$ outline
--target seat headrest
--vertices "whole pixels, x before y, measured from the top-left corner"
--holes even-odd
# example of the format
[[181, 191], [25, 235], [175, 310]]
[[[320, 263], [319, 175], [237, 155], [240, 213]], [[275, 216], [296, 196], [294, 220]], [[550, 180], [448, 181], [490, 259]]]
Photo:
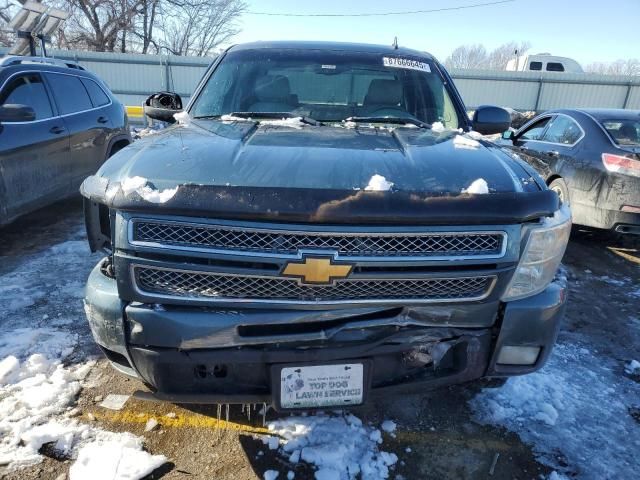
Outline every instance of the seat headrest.
[[268, 75], [261, 78], [256, 82], [255, 93], [256, 97], [261, 101], [288, 101], [290, 98], [290, 86], [288, 78], [284, 76], [278, 75], [274, 76]]
[[372, 105], [383, 105], [394, 106], [399, 104], [402, 100], [402, 84], [397, 80], [375, 79], [370, 82], [368, 90], [363, 103], [365, 106]]
[[619, 129], [619, 136], [623, 138], [631, 140], [633, 142], [638, 142], [638, 134], [637, 130], [633, 124], [625, 123]]

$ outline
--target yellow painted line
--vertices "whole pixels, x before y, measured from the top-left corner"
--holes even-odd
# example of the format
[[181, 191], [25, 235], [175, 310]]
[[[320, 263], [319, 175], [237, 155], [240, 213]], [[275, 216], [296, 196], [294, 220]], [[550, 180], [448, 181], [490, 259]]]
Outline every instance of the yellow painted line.
[[186, 413], [176, 414], [175, 418], [141, 412], [127, 411], [96, 411], [92, 412], [97, 419], [114, 423], [131, 424], [145, 424], [152, 418], [156, 420], [162, 427], [169, 428], [208, 428], [229, 430], [259, 434], [265, 434], [269, 433], [267, 428], [243, 424], [198, 414]]
[[637, 250], [633, 249], [628, 249], [612, 247], [607, 247], [610, 251], [619, 256], [627, 260], [640, 265], [640, 257], [633, 255], [627, 252], [632, 252], [637, 253]]
[[133, 117], [143, 117], [144, 115], [144, 111], [142, 106], [125, 106], [126, 111], [128, 116]]

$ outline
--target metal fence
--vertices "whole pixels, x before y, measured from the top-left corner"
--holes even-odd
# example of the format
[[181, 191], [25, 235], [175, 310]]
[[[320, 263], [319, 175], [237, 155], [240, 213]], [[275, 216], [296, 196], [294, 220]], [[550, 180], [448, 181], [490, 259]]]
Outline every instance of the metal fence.
[[452, 69], [451, 74], [468, 108], [472, 108], [485, 104], [492, 104], [510, 107], [519, 110], [541, 111], [557, 108], [611, 108], [640, 109], [640, 77], [603, 75], [578, 73], [528, 72], [518, 72]]
[[[180, 94], [186, 104], [200, 78], [213, 59], [208, 57], [188, 57], [169, 55], [151, 55], [59, 50], [48, 50], [48, 56], [78, 63], [104, 80], [121, 102], [126, 105], [140, 105], [150, 94], [160, 91], [173, 91]], [[0, 48], [0, 55], [5, 54], [9, 50]]]
[[[555, 108], [617, 108], [640, 109], [640, 77], [537, 72], [517, 72], [453, 69], [451, 73], [468, 109], [484, 104], [492, 104], [510, 107], [515, 109], [540, 111]], [[178, 92], [186, 103], [200, 78], [213, 58], [72, 51], [50, 50], [51, 56], [76, 62], [100, 76], [110, 87], [116, 96], [126, 105], [140, 105], [148, 95], [157, 91], [168, 90]], [[0, 49], [0, 54], [6, 53], [6, 49]]]

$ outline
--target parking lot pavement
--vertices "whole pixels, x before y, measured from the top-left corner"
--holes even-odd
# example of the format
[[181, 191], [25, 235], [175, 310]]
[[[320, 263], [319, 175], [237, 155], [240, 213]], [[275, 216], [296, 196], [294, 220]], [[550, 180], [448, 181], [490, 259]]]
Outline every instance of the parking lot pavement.
[[[547, 478], [554, 470], [571, 478], [632, 478], [629, 472], [640, 471], [639, 446], [640, 373], [628, 367], [633, 359], [640, 360], [640, 257], [638, 241], [575, 229], [564, 261], [571, 286], [568, 309], [558, 345], [549, 365], [539, 373], [511, 380], [500, 389], [483, 389], [477, 383], [413, 395], [373, 397], [368, 405], [353, 411], [354, 417], [327, 413], [325, 419], [346, 419], [346, 430], [325, 431], [329, 444], [315, 446], [327, 456], [350, 447], [357, 454], [373, 455], [360, 465], [377, 467], [375, 478], [383, 478], [388, 467], [388, 478], [422, 479], [461, 478]], [[81, 302], [83, 283], [99, 255], [90, 255], [84, 243], [80, 201], [72, 200], [41, 210], [0, 231], [0, 289], [5, 307], [0, 312], [0, 361], [11, 354], [17, 358], [14, 372], [0, 368], [0, 437], [0, 477], [9, 479], [50, 478], [76, 478], [88, 444], [105, 448], [103, 467], [108, 469], [108, 452], [124, 440], [133, 446], [116, 450], [122, 460], [135, 453], [150, 470], [162, 462], [147, 478], [186, 479], [262, 479], [266, 471], [277, 471], [281, 480], [291, 471], [296, 479], [313, 479], [316, 472], [308, 461], [292, 462], [285, 435], [270, 445], [268, 438], [287, 422], [310, 426], [319, 420], [317, 416], [289, 418], [267, 411], [265, 424], [259, 412], [262, 406], [231, 406], [227, 419], [226, 407], [151, 403], [129, 398], [120, 411], [99, 406], [111, 394], [129, 395], [142, 385], [117, 374], [99, 357], [84, 318]], [[44, 367], [33, 370], [25, 358], [34, 352], [49, 360], [50, 376], [62, 375], [68, 381], [45, 386], [59, 386], [59, 399], [43, 404], [43, 410], [11, 411], [21, 397], [15, 383], [2, 384], [3, 375], [24, 375], [33, 384]], [[127, 431], [144, 440], [145, 455], [141, 443], [119, 433]], [[56, 426], [35, 436], [33, 428], [52, 425]], [[55, 446], [51, 442], [63, 438], [70, 441]], [[306, 442], [319, 440], [307, 432]]]

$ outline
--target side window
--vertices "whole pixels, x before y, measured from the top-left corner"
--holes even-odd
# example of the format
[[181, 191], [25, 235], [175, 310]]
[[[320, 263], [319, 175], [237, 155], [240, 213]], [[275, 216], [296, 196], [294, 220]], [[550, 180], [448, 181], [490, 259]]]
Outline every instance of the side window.
[[529, 69], [531, 70], [538, 71], [542, 70], [542, 62], [536, 61], [531, 61], [530, 64]]
[[59, 108], [62, 115], [88, 110], [93, 108], [92, 104], [87, 91], [78, 77], [70, 75], [62, 74], [47, 73], [47, 78], [51, 86], [55, 100]]
[[551, 117], [547, 117], [538, 121], [529, 127], [519, 136], [519, 139], [528, 140], [541, 140], [543, 131], [549, 122]]
[[0, 94], [0, 105], [19, 104], [28, 106], [34, 109], [36, 116], [36, 120], [40, 120], [53, 117], [53, 110], [42, 79], [39, 74], [29, 74], [13, 78]]
[[548, 71], [559, 72], [563, 72], [565, 71], [564, 67], [562, 63], [554, 62], [548, 62], [546, 66], [546, 70]]
[[82, 78], [81, 81], [85, 87], [90, 97], [92, 103], [94, 107], [98, 107], [103, 106], [109, 104], [110, 100], [109, 98], [103, 90], [97, 83], [90, 79]]
[[546, 132], [544, 134], [543, 141], [568, 145], [573, 145], [581, 137], [582, 133], [576, 122], [572, 119], [564, 115], [560, 115], [554, 118]]

